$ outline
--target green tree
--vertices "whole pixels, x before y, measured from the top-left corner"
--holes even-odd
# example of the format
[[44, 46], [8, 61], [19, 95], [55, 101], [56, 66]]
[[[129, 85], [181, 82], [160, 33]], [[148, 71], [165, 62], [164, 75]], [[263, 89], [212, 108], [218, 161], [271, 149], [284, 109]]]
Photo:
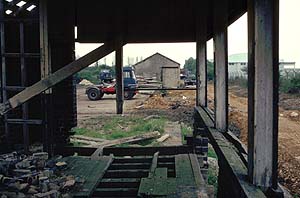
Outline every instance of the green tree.
[[[184, 69], [186, 69], [191, 72], [191, 74], [197, 75], [196, 74], [196, 59], [195, 59], [191, 57], [189, 59], [185, 61]], [[214, 76], [214, 64], [212, 62], [208, 61], [207, 62], [207, 74], [208, 80], [213, 80]]]
[[110, 70], [113, 76], [115, 76], [115, 67], [113, 67], [106, 65], [95, 65], [86, 68], [78, 73], [76, 77], [81, 80], [84, 79], [88, 80], [93, 83], [96, 84], [100, 83], [99, 82], [99, 77], [101, 70], [107, 69], [105, 70]]

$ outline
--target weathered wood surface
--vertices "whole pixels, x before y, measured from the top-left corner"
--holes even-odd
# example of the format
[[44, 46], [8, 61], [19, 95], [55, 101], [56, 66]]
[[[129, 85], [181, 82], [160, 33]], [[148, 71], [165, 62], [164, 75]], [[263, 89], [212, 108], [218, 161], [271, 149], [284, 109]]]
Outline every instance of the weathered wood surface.
[[54, 86], [60, 82], [78, 72], [93, 63], [114, 51], [116, 45], [120, 47], [124, 45], [120, 43], [116, 44], [113, 42], [108, 42], [84, 56], [73, 62], [65, 66], [61, 69], [52, 74], [33, 85], [27, 88], [23, 91], [13, 97], [9, 99], [9, 104], [0, 104], [0, 114], [2, 115], [11, 109], [15, 108], [20, 105], [46, 90]]
[[[237, 152], [236, 148], [225, 138], [223, 134], [218, 131], [214, 126], [213, 118], [209, 114], [205, 109], [200, 107], [196, 107], [195, 110], [200, 116], [206, 127], [210, 141], [214, 148], [218, 156], [220, 168], [226, 170], [226, 172], [230, 173], [230, 178], [227, 178], [227, 180], [235, 183], [234, 190], [235, 196], [248, 197], [265, 197], [264, 193], [258, 188], [257, 188], [248, 181], [247, 175], [247, 171], [248, 171], [246, 166], [241, 159]], [[223, 183], [218, 185], [224, 185]]]
[[[206, 2], [201, 2], [204, 6], [198, 6], [197, 18], [196, 23], [196, 55], [196, 85], [197, 89], [196, 94], [196, 105], [198, 106], [202, 106], [206, 107], [207, 105], [207, 42], [206, 44], [207, 38], [207, 18], [208, 13], [207, 9], [205, 9], [207, 2], [205, 1]], [[200, 0], [199, 2], [198, 0], [198, 4], [200, 4]]]
[[199, 193], [203, 197], [208, 197], [206, 191], [205, 192], [206, 186], [205, 181], [203, 180], [200, 169], [197, 159], [196, 155], [192, 154], [181, 154], [175, 156], [175, 161], [176, 177], [168, 177], [167, 171], [168, 172], [167, 168], [152, 168], [155, 166], [151, 166], [148, 178], [142, 178], [138, 194], [140, 197], [198, 197]]
[[147, 140], [159, 137], [160, 135], [160, 133], [158, 132], [150, 132], [152, 133], [148, 133], [140, 135], [129, 137], [104, 142], [98, 145], [98, 149], [92, 154], [92, 158], [94, 158], [102, 155], [103, 149], [106, 147], [108, 147], [122, 144], [129, 143], [134, 143], [139, 142], [145, 140]]
[[65, 161], [70, 168], [65, 171], [66, 175], [71, 175], [75, 177], [78, 177], [85, 180], [82, 186], [79, 191], [73, 193], [72, 196], [75, 197], [90, 197], [93, 192], [96, 188], [108, 168], [112, 162], [114, 157], [110, 156], [109, 157], [105, 156], [107, 157], [102, 157], [98, 160], [97, 161], [91, 160], [85, 157], [70, 157], [64, 158], [60, 161]]
[[124, 95], [124, 85], [123, 78], [124, 80], [123, 73], [123, 47], [119, 47], [121, 48], [116, 48], [116, 111], [117, 109], [116, 113], [119, 114], [123, 114]]
[[228, 122], [228, 44], [227, 35], [228, 15], [227, 11], [228, 7], [228, 3], [227, 0], [218, 1], [218, 0], [213, 1], [219, 6], [214, 6], [214, 34], [213, 38], [214, 42], [215, 62], [215, 108], [215, 125], [217, 129], [223, 132], [227, 132]]
[[254, 111], [249, 111], [250, 115], [249, 142], [249, 175], [254, 184], [265, 189], [272, 187], [277, 190], [278, 148], [278, 103], [279, 69], [279, 51], [278, 47], [279, 43], [279, 0], [255, 0], [249, 2], [249, 20], [250, 24], [249, 37], [249, 44], [251, 52], [249, 59], [250, 61], [250, 71], [254, 78], [250, 78], [251, 82], [254, 83], [254, 89], [250, 86], [249, 109], [254, 107]]

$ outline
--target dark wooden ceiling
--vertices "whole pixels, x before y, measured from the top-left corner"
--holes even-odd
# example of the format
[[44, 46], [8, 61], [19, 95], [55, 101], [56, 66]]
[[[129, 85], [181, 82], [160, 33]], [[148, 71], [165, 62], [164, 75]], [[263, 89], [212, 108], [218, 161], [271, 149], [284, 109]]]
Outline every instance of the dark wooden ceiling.
[[[207, 37], [210, 38], [212, 34], [212, 25], [213, 7], [219, 4], [213, 5], [212, 0], [153, 0], [149, 1], [133, 0], [111, 0], [107, 1], [91, 0], [77, 0], [77, 14], [76, 21], [78, 28], [78, 34], [77, 39], [79, 42], [94, 43], [104, 42], [120, 36], [128, 43], [136, 43], [191, 42], [195, 41], [197, 7], [205, 5], [208, 12], [208, 27]], [[246, 10], [247, 0], [229, 0], [228, 8], [229, 24], [239, 18]]]

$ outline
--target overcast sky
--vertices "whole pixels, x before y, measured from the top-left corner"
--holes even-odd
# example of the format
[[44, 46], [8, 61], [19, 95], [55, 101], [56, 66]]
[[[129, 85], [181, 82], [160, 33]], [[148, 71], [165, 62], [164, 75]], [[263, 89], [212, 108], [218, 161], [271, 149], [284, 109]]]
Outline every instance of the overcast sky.
[[[300, 67], [300, 27], [299, 23], [300, 15], [299, 9], [300, 5], [300, 0], [280, 0], [280, 59], [287, 61], [295, 61], [297, 66]], [[124, 47], [124, 65], [128, 64], [128, 57], [136, 58], [137, 57], [141, 58], [141, 57], [145, 58], [157, 52], [161, 53], [178, 62], [183, 66], [186, 59], [190, 57], [195, 57], [195, 43], [169, 43], [167, 44], [129, 44]], [[247, 53], [247, 13], [228, 28], [228, 54], [230, 55], [238, 53]], [[82, 56], [99, 46], [101, 44], [82, 44], [76, 43], [76, 55]], [[213, 55], [213, 45], [212, 41], [208, 41], [208, 59], [212, 59]], [[105, 60], [108, 65], [111, 65], [114, 59], [114, 55], [110, 55], [100, 61], [103, 64]]]

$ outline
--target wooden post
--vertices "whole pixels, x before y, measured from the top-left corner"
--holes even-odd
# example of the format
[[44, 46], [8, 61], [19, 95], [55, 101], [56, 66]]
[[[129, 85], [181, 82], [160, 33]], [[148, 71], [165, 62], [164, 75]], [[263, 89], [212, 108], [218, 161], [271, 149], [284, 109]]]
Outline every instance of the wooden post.
[[[34, 97], [69, 77], [83, 69], [89, 65], [109, 54], [114, 51], [115, 47], [116, 46], [114, 42], [108, 42], [96, 49], [82, 57], [63, 67], [57, 71], [51, 74], [44, 79], [27, 88], [13, 97], [9, 99], [8, 103], [0, 104], [0, 115], [3, 115], [10, 110], [15, 108]], [[122, 45], [124, 44], [119, 44]]]
[[266, 190], [272, 188], [277, 189], [278, 143], [278, 102], [279, 68], [279, 51], [278, 47], [279, 43], [279, 0], [254, 0], [249, 2], [249, 39], [250, 57], [249, 55], [251, 78], [249, 83], [254, 82], [254, 89], [250, 86], [249, 103], [249, 109], [254, 107], [254, 111], [249, 111], [250, 124], [249, 133], [249, 174], [251, 181], [257, 186], [259, 186]]
[[198, 6], [199, 9], [197, 13], [196, 36], [196, 84], [197, 88], [196, 93], [196, 106], [200, 106], [207, 107], [207, 43], [206, 45], [207, 37], [207, 11], [206, 6], [207, 2], [200, 2], [203, 4], [200, 6]]
[[[47, 10], [48, 1], [46, 0], [40, 0], [39, 3], [39, 17], [40, 39], [40, 52], [41, 56], [40, 60], [41, 64], [41, 79], [45, 79], [47, 77], [51, 74], [51, 66], [50, 62], [51, 62], [49, 46], [48, 31], [48, 8]], [[42, 93], [42, 98], [44, 114], [44, 122], [43, 143], [43, 147], [45, 152], [46, 150], [49, 154], [53, 155], [53, 149], [51, 148], [53, 141], [53, 137], [52, 128], [54, 127], [49, 126], [54, 124], [51, 122], [52, 118], [52, 113], [53, 109], [51, 108], [53, 104], [51, 99], [52, 95], [52, 90], [51, 88]]]
[[254, 142], [254, 112], [255, 114], [254, 107], [254, 89], [255, 77], [254, 79], [255, 74], [254, 61], [255, 57], [254, 54], [255, 50], [254, 49], [255, 45], [254, 30], [254, 5], [252, 2], [252, 0], [248, 0], [248, 14], [247, 12], [248, 20], [248, 175], [251, 181], [253, 181], [253, 162], [254, 146], [253, 148]]
[[215, 127], [219, 130], [223, 132], [227, 132], [228, 120], [228, 59], [227, 36], [228, 12], [227, 0], [220, 1], [216, 0], [213, 2], [218, 6], [214, 6], [214, 33], [213, 40], [214, 38], [215, 68]]
[[123, 75], [123, 47], [120, 47], [116, 49], [116, 70], [116, 104], [117, 114], [123, 114], [124, 93]]

